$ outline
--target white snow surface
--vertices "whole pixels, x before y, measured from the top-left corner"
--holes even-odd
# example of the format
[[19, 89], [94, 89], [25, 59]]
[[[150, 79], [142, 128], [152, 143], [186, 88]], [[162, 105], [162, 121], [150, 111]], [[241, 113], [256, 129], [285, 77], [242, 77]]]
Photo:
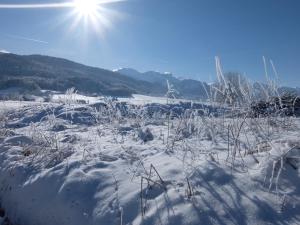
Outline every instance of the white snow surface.
[[[222, 123], [221, 118], [211, 122], [207, 117], [195, 121], [195, 126], [203, 127], [204, 122], [215, 124], [212, 130], [206, 129], [185, 138], [177, 138], [175, 131], [181, 120], [174, 119], [171, 126], [170, 137], [167, 141], [168, 126], [164, 118], [138, 120], [116, 116], [106, 117], [98, 114], [86, 105], [74, 104], [15, 102], [0, 102], [3, 126], [0, 132], [0, 205], [6, 209], [8, 217], [14, 224], [25, 225], [109, 225], [166, 224], [170, 225], [249, 224], [300, 224], [300, 188], [299, 171], [285, 163], [276, 184], [272, 178], [273, 165], [283, 154], [293, 152], [299, 158], [299, 119], [295, 118], [286, 119], [292, 124], [289, 128], [279, 127], [271, 129], [270, 144], [254, 155], [242, 153], [236, 157], [235, 167], [228, 163], [226, 135], [219, 130]], [[154, 136], [153, 140], [145, 143], [138, 138], [138, 132], [148, 127]], [[247, 137], [250, 142], [255, 136], [250, 130]], [[138, 103], [142, 101], [137, 97], [130, 103]]]
[[128, 102], [129, 103], [139, 105], [149, 104], [153, 103], [166, 104], [167, 102], [171, 104], [175, 104], [181, 102], [190, 102], [190, 100], [184, 99], [172, 99], [165, 97], [157, 97], [142, 95], [134, 94], [132, 98], [119, 98], [120, 101]]
[[[157, 97], [142, 95], [137, 94], [133, 94], [132, 97], [120, 97], [119, 96], [118, 101], [122, 102], [126, 102], [131, 104], [142, 105], [154, 103], [165, 104], [167, 103], [172, 104], [176, 104], [182, 102], [190, 102], [190, 100], [184, 99], [172, 99], [165, 97]], [[90, 104], [99, 102], [103, 102], [104, 98], [103, 96], [91, 97], [93, 96], [86, 96], [81, 94], [75, 93], [73, 97], [75, 101], [84, 101]], [[61, 93], [54, 93], [52, 96], [52, 101], [55, 102], [64, 102], [66, 98], [68, 98], [69, 97], [65, 94]], [[203, 101], [199, 102], [198, 101], [194, 101], [192, 102], [199, 103], [203, 103]]]

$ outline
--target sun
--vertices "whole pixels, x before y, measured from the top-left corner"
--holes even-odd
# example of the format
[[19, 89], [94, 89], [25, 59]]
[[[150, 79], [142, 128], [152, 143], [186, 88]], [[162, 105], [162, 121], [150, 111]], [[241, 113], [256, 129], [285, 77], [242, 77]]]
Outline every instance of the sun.
[[107, 31], [114, 28], [114, 21], [119, 20], [123, 18], [122, 14], [118, 11], [115, 10], [111, 7], [109, 7], [110, 4], [126, 0], [71, 0], [71, 4], [72, 8], [65, 16], [63, 22], [68, 20], [72, 21], [69, 27], [68, 31], [79, 31], [78, 35], [79, 34], [86, 38], [85, 34], [90, 34], [91, 31], [96, 33], [98, 37], [104, 38]]
[[82, 16], [92, 16], [96, 14], [98, 10], [99, 4], [97, 0], [74, 0], [74, 3], [75, 11], [81, 15]]

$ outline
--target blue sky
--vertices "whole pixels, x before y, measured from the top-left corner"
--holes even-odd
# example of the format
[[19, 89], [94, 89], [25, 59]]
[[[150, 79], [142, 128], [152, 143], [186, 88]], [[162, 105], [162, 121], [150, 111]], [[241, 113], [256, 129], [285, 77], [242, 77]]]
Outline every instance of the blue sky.
[[[102, 14], [102, 20], [97, 23], [99, 33], [90, 22], [79, 21], [75, 26], [71, 27], [76, 19], [76, 14], [69, 16], [71, 8], [25, 9], [0, 9], [0, 48], [17, 54], [42, 54], [62, 57], [86, 64], [108, 69], [113, 69], [121, 67], [130, 67], [142, 71], [152, 70], [164, 72], [173, 72], [176, 76], [193, 78], [206, 81], [211, 81], [215, 79], [214, 56], [220, 56], [224, 71], [235, 71], [247, 74], [251, 80], [264, 80], [264, 72], [262, 56], [272, 59], [279, 73], [283, 85], [300, 86], [300, 0], [128, 0], [105, 5]], [[51, 3], [60, 1], [14, 0], [0, 0], [0, 4], [16, 4]]]

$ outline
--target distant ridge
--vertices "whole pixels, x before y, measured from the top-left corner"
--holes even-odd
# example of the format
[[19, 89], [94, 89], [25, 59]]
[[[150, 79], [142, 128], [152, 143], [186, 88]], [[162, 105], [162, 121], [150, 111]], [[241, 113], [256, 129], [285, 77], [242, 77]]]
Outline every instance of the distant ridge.
[[[41, 90], [65, 91], [69, 88], [74, 87], [81, 93], [91, 95], [101, 95], [125, 97], [132, 96], [132, 94], [141, 94], [155, 96], [165, 96], [167, 89], [167, 81], [171, 84], [178, 93], [178, 97], [182, 98], [202, 100], [207, 98], [207, 92], [213, 84], [209, 84], [200, 81], [189, 79], [181, 79], [177, 78], [170, 73], [163, 73], [152, 71], [142, 73], [134, 69], [128, 68], [124, 68], [112, 71], [104, 69], [88, 66], [65, 59], [61, 58], [39, 55], [18, 55], [6, 52], [0, 52], [0, 95], [9, 91], [17, 91], [16, 95], [27, 93], [39, 94]], [[293, 92], [300, 95], [300, 88], [281, 87], [279, 92]]]
[[137, 80], [144, 81], [157, 85], [161, 86], [161, 88], [166, 89], [167, 87], [167, 80], [171, 83], [178, 92], [180, 96], [184, 98], [199, 99], [203, 99], [207, 98], [207, 95], [204, 88], [209, 89], [209, 87], [207, 83], [195, 80], [189, 79], [180, 79], [175, 77], [170, 73], [168, 72], [162, 73], [154, 71], [150, 71], [142, 73], [137, 71], [137, 70], [130, 68], [121, 68], [123, 69], [113, 70], [116, 72]]
[[0, 91], [11, 88], [37, 94], [41, 89], [59, 91], [64, 91], [70, 87], [74, 87], [80, 92], [87, 94], [91, 94], [115, 96], [130, 96], [133, 94], [142, 94], [156, 96], [164, 96], [167, 91], [166, 80], [169, 80], [180, 93], [180, 97], [201, 99], [205, 97], [203, 87], [203, 83], [198, 81], [186, 80], [180, 80], [176, 78], [170, 73], [164, 74], [152, 71], [144, 73], [141, 73], [133, 69], [125, 69], [114, 71], [88, 66], [65, 59], [41, 55], [20, 55], [8, 53], [4, 54], [0, 54]]
[[30, 55], [24, 56], [6, 53], [8, 54], [0, 54], [0, 89], [19, 87], [36, 91], [40, 89], [63, 91], [71, 87], [75, 87], [78, 91], [89, 94], [97, 93], [95, 94], [118, 96], [130, 96], [135, 93], [144, 94], [152, 94], [155, 88], [145, 81], [136, 80], [108, 70], [87, 66], [65, 59], [47, 56], [37, 55]]

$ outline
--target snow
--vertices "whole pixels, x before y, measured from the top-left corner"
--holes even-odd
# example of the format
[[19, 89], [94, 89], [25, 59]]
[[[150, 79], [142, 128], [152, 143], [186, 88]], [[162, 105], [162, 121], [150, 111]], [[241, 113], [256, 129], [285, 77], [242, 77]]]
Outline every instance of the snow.
[[[74, 99], [78, 101], [84, 101], [91, 104], [94, 103], [98, 102], [103, 98], [99, 97], [95, 97], [87, 96], [79, 94], [75, 93], [77, 94], [74, 94]], [[52, 101], [55, 102], [64, 102], [65, 100], [68, 96], [65, 94], [61, 94], [57, 93], [52, 95]]]
[[[172, 104], [176, 104], [182, 102], [191, 102], [191, 100], [176, 98], [178, 99], [172, 99], [165, 97], [157, 97], [142, 95], [137, 94], [133, 94], [132, 97], [119, 97], [118, 100], [120, 102], [126, 102], [130, 104], [141, 105], [150, 104], [154, 103], [165, 104], [168, 102]], [[75, 101], [84, 101], [87, 103], [92, 104], [104, 101], [104, 97], [98, 96], [97, 97], [87, 96], [80, 94], [76, 93], [73, 97]], [[64, 102], [66, 98], [68, 98], [69, 97], [65, 94], [61, 93], [54, 93], [52, 96], [52, 102], [56, 102], [59, 103]], [[203, 101], [199, 102], [200, 101], [194, 101], [192, 102], [199, 103], [203, 103]]]
[[[137, 117], [122, 117], [115, 108], [111, 108], [110, 114], [92, 108], [92, 104], [105, 101], [95, 97], [87, 97], [76, 94], [76, 99], [88, 100], [91, 105], [78, 103], [62, 104], [57, 101], [61, 96], [54, 96], [54, 103], [0, 101], [0, 118], [7, 118], [0, 130], [0, 204], [7, 210], [7, 215], [14, 224], [27, 225], [63, 225], [130, 224], [134, 225], [167, 224], [171, 225], [189, 224], [193, 225], [206, 224], [300, 224], [300, 186], [299, 171], [283, 161], [283, 167], [278, 167], [283, 159], [299, 157], [299, 134], [300, 120], [296, 118], [276, 118], [281, 126], [268, 127], [269, 122], [263, 118], [251, 119], [247, 120], [248, 125], [240, 136], [242, 149], [240, 154], [228, 156], [227, 123], [239, 126], [242, 119], [232, 119], [201, 117], [169, 120], [163, 115], [151, 118], [144, 117], [140, 111], [136, 112]], [[166, 103], [166, 99], [136, 95], [131, 99], [118, 99], [139, 106], [149, 103]], [[150, 132], [154, 136], [145, 142], [138, 133], [142, 131]], [[255, 138], [267, 136], [268, 142], [264, 143]], [[232, 153], [235, 149], [232, 144], [229, 149]], [[258, 126], [266, 126], [260, 130]], [[253, 148], [247, 149], [253, 144]]]
[[[149, 96], [134, 94], [132, 98], [119, 98], [119, 101], [127, 102], [131, 104], [140, 105], [142, 105], [154, 103], [165, 104], [168, 102], [172, 104], [174, 104], [182, 102], [191, 102], [190, 100], [184, 99], [167, 99], [167, 97], [157, 97]], [[193, 102], [202, 103], [204, 102], [193, 101]]]
[[4, 49], [0, 49], [0, 54], [9, 54], [10, 52]]

